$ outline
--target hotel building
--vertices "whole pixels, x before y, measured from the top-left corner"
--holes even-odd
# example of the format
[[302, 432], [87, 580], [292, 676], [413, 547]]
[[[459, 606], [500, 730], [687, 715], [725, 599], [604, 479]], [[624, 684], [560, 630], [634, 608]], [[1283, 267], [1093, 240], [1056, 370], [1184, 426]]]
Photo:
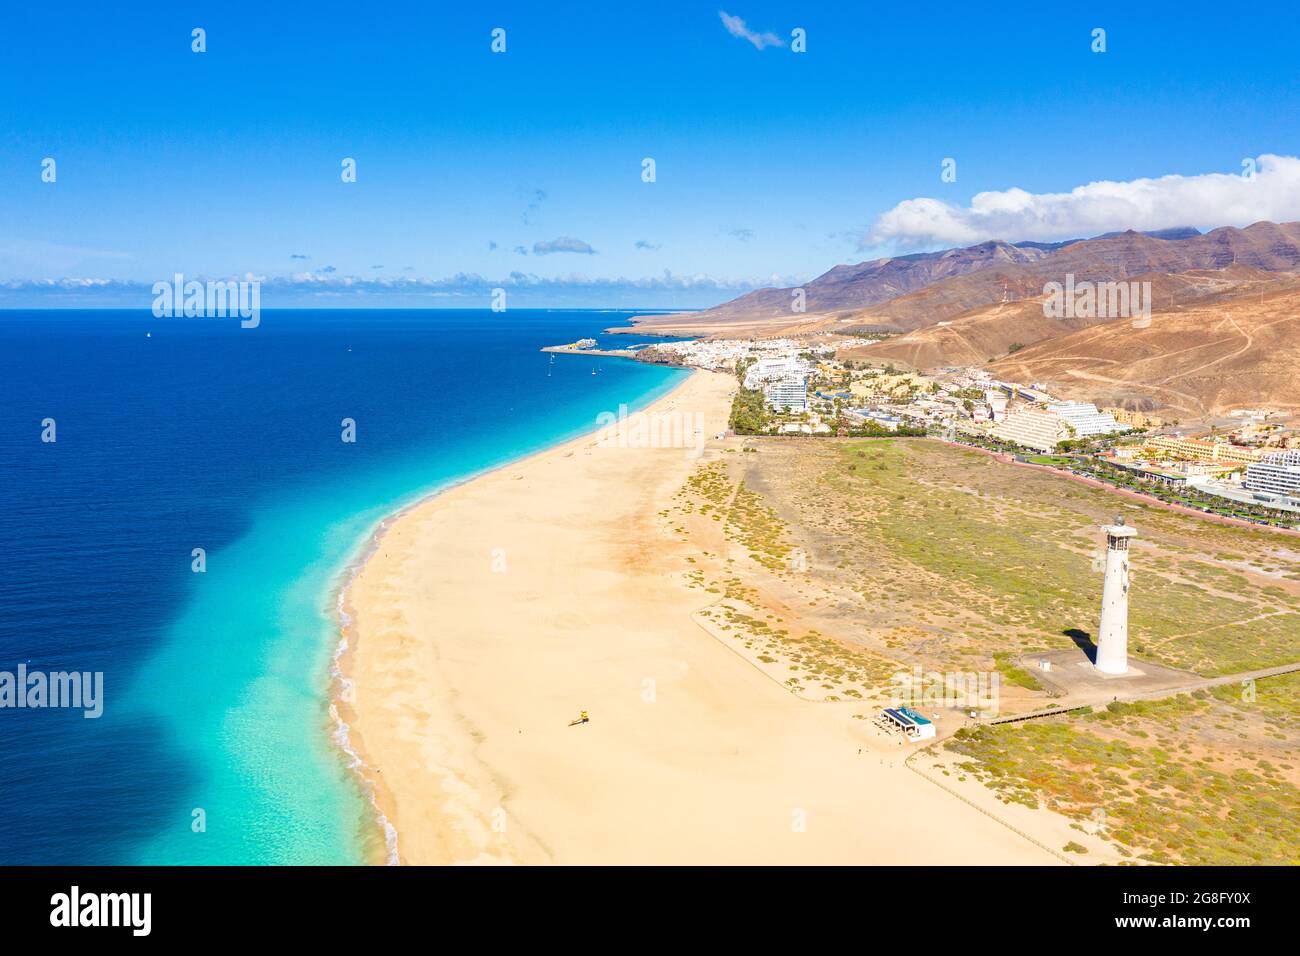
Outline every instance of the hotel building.
[[1109, 414], [1099, 412], [1093, 403], [1055, 402], [1044, 406], [1023, 406], [1007, 412], [1005, 418], [992, 426], [992, 434], [999, 439], [1044, 452], [1053, 451], [1059, 442], [1070, 439], [1094, 437], [1119, 431], [1119, 426]]
[[1225, 462], [1248, 464], [1260, 461], [1263, 453], [1258, 449], [1236, 445], [1223, 441], [1209, 441], [1202, 439], [1177, 436], [1156, 436], [1147, 441], [1148, 447], [1179, 457], [1202, 461]]
[[788, 408], [794, 412], [803, 412], [808, 408], [806, 379], [802, 373], [792, 373], [774, 381], [770, 381], [764, 384], [762, 389], [766, 403], [773, 409], [779, 412]]
[[1007, 413], [1006, 417], [992, 426], [992, 434], [998, 439], [1043, 452], [1053, 451], [1059, 442], [1071, 437], [1061, 417], [1048, 409], [1030, 406], [1023, 406]]
[[1162, 419], [1136, 411], [1114, 407], [1108, 407], [1101, 410], [1105, 413], [1109, 413], [1118, 423], [1135, 428], [1145, 429], [1160, 428], [1163, 424]]
[[1262, 461], [1248, 465], [1242, 486], [1247, 489], [1296, 498], [1300, 498], [1300, 450], [1289, 450], [1284, 452], [1269, 454]]
[[809, 363], [797, 356], [786, 356], [774, 358], [761, 358], [752, 364], [745, 372], [744, 387], [748, 389], [758, 389], [766, 384], [794, 377], [805, 378], [810, 370]]
[[1099, 411], [1093, 403], [1068, 402], [1057, 402], [1047, 405], [1048, 409], [1060, 416], [1073, 432], [1073, 437], [1082, 438], [1089, 438], [1112, 433], [1122, 430], [1116, 420], [1108, 413]]
[[761, 358], [746, 370], [744, 388], [761, 390], [768, 406], [779, 412], [788, 408], [794, 412], [803, 412], [808, 410], [807, 379], [811, 364], [797, 356], [785, 356], [776, 358]]

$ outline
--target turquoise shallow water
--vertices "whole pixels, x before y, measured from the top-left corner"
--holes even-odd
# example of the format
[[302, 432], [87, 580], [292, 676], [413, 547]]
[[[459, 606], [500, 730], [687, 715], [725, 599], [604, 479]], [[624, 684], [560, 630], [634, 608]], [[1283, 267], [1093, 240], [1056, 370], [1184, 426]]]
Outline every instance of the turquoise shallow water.
[[[599, 413], [646, 404], [678, 383], [683, 372], [624, 361], [539, 354], [538, 345], [574, 339], [622, 321], [618, 313], [532, 313], [503, 317], [489, 313], [271, 313], [255, 331], [157, 325], [142, 315], [95, 316], [59, 329], [60, 349], [36, 325], [17, 323], [35, 365], [49, 348], [45, 378], [32, 374], [22, 399], [32, 415], [58, 404], [61, 433], [57, 449], [40, 448], [15, 430], [0, 447], [31, 494], [6, 505], [5, 522], [63, 528], [0, 568], [34, 587], [7, 585], [15, 602], [44, 592], [41, 633], [12, 627], [0, 633], [7, 658], [42, 659], [105, 671], [105, 715], [96, 722], [50, 712], [20, 714], [10, 746], [29, 758], [30, 776], [0, 799], [0, 839], [10, 862], [268, 863], [349, 864], [384, 857], [384, 834], [337, 741], [327, 699], [338, 638], [336, 595], [383, 517], [437, 489], [592, 429]], [[55, 385], [55, 352], [66, 359], [71, 345], [82, 374]], [[342, 415], [356, 417], [359, 441], [350, 446], [338, 440]], [[31, 799], [53, 793], [58, 807], [38, 809], [39, 830], [31, 829]], [[206, 546], [206, 572], [190, 572], [190, 550]], [[74, 555], [65, 570], [53, 559], [70, 541]], [[86, 589], [82, 547], [99, 584]], [[85, 778], [80, 787], [66, 785], [69, 769]]]

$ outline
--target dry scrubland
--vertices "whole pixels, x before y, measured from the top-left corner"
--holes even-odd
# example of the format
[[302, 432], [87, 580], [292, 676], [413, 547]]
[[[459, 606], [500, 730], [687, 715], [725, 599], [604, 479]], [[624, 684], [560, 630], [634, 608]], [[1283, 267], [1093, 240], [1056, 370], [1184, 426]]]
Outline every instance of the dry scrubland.
[[973, 452], [930, 441], [759, 440], [697, 470], [667, 514], [679, 534], [692, 534], [704, 551], [692, 576], [697, 585], [726, 597], [725, 608], [742, 601], [785, 637], [800, 636], [797, 621], [843, 643], [871, 671], [870, 664], [906, 665], [973, 670], [996, 668], [1037, 690], [1030, 674], [1011, 675], [1013, 654], [1068, 648], [1093, 637], [1100, 593], [1100, 526], [1121, 513], [1140, 530], [1133, 557], [1132, 647], [1133, 656], [1210, 677], [1283, 664], [1297, 658], [1300, 640], [1300, 543], [1265, 531], [1230, 528], [1135, 503], [1052, 476], [1005, 465]]
[[968, 772], [1008, 800], [1032, 807], [1046, 806], [1075, 820], [1079, 830], [1109, 838], [1125, 858], [1156, 863], [1215, 864], [1300, 864], [1300, 707], [1300, 677], [1293, 674], [1256, 682], [1253, 700], [1243, 700], [1243, 689], [1230, 685], [1158, 701], [1110, 704], [1106, 710], [1080, 717], [1050, 718], [1023, 724], [963, 729], [946, 747], [959, 758], [950, 773]]
[[[1132, 656], [1209, 677], [1277, 665], [1300, 658], [1300, 549], [1294, 539], [1262, 531], [1230, 528], [1142, 505], [1056, 477], [998, 463], [982, 455], [932, 441], [753, 440], [696, 470], [664, 515], [671, 533], [696, 545], [689, 582], [717, 599], [697, 615], [698, 622], [799, 696], [819, 701], [886, 699], [895, 673], [913, 668], [1001, 673], [1003, 711], [1026, 711], [1050, 702], [1047, 691], [1015, 661], [1023, 653], [1074, 648], [1094, 635], [1101, 580], [1099, 526], [1122, 512], [1141, 534], [1133, 555]], [[1108, 812], [1107, 838], [1134, 860], [1204, 862], [1280, 860], [1297, 857], [1297, 682], [1290, 677], [1260, 681], [1249, 704], [1235, 685], [1162, 701], [1116, 706], [1104, 713], [973, 729], [947, 744], [962, 761], [961, 777], [985, 780], [1005, 801], [1048, 806], [1089, 826], [1098, 807]]]

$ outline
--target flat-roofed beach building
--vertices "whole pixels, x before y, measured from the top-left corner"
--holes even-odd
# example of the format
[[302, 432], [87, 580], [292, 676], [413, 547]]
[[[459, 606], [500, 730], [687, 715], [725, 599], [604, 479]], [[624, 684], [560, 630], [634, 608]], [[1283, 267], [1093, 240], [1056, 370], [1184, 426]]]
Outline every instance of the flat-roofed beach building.
[[912, 740], [930, 739], [935, 737], [936, 729], [932, 721], [907, 706], [893, 708], [883, 708], [877, 721], [882, 727], [902, 734]]

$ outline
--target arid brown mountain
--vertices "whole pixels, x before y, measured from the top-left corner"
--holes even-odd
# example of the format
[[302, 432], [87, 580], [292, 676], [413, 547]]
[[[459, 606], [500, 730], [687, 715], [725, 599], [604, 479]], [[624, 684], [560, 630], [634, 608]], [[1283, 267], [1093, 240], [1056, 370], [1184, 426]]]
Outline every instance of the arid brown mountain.
[[[852, 308], [862, 308], [884, 302], [942, 280], [1002, 265], [1033, 262], [1051, 254], [1042, 248], [1022, 248], [1003, 242], [986, 242], [964, 248], [875, 260], [856, 264], [839, 265], [804, 286], [806, 312], [817, 313]], [[750, 317], [790, 316], [794, 289], [760, 289], [716, 308], [698, 314], [705, 321], [723, 317]]]
[[805, 296], [803, 313], [794, 312], [794, 288], [772, 288], [757, 290], [725, 304], [698, 312], [635, 318], [636, 331], [667, 334], [735, 336], [790, 334], [789, 327], [821, 326], [845, 317], [851, 312], [922, 289], [938, 281], [998, 267], [1036, 261], [1050, 254], [1058, 245], [1035, 243], [1016, 245], [998, 241], [981, 243], [971, 247], [881, 259], [855, 264], [839, 265], [802, 287]]
[[[922, 369], [951, 365], [980, 365], [1006, 355], [1014, 348], [1065, 335], [1110, 320], [1106, 318], [1049, 318], [1044, 312], [1045, 297], [1040, 291], [1035, 297], [980, 307], [870, 346], [840, 351], [841, 358], [899, 362]], [[1151, 283], [1152, 311], [1272, 292], [1295, 283], [1295, 274], [1270, 272], [1238, 265], [1221, 270], [1198, 270], [1173, 275], [1154, 273], [1130, 276], [1127, 281]]]
[[715, 308], [692, 314], [648, 318], [637, 322], [639, 330], [725, 335], [730, 328], [747, 330], [731, 334], [781, 334], [787, 326], [821, 323], [827, 327], [877, 327], [906, 332], [948, 320], [981, 307], [1041, 296], [1045, 284], [1072, 274], [1079, 281], [1116, 281], [1150, 273], [1171, 274], [1242, 266], [1272, 272], [1300, 268], [1300, 223], [1279, 224], [1263, 222], [1242, 229], [1223, 227], [1202, 235], [1186, 229], [1144, 234], [1132, 231], [1062, 244], [988, 242], [961, 249], [838, 266], [804, 286], [807, 313], [792, 312], [792, 289], [762, 289]]
[[1003, 379], [1044, 384], [1054, 394], [1104, 405], [1158, 409], [1162, 417], [1185, 420], [1224, 413], [1240, 408], [1264, 407], [1300, 414], [1300, 277], [1293, 277], [1279, 289], [1259, 295], [1247, 294], [1153, 314], [1149, 327], [1135, 328], [1131, 320], [1121, 318], [1039, 342], [993, 363], [988, 369]]
[[855, 314], [853, 319], [862, 324], [908, 331], [944, 321], [981, 306], [1041, 296], [1047, 282], [1064, 283], [1066, 275], [1073, 275], [1077, 281], [1102, 282], [1137, 279], [1147, 273], [1178, 274], [1198, 270], [1216, 270], [1239, 266], [1272, 272], [1300, 268], [1300, 223], [1258, 223], [1244, 229], [1226, 227], [1186, 239], [1168, 240], [1133, 232], [1069, 244], [1030, 264], [988, 269], [935, 283], [917, 291]]

